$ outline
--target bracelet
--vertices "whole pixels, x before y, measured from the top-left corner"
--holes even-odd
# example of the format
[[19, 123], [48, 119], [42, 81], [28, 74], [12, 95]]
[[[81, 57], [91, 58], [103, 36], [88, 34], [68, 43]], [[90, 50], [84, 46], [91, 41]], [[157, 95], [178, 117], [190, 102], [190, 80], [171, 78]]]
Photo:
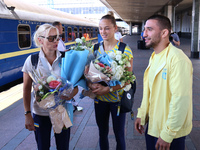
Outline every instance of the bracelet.
[[31, 113], [31, 111], [27, 111], [23, 114], [28, 115], [26, 114]]

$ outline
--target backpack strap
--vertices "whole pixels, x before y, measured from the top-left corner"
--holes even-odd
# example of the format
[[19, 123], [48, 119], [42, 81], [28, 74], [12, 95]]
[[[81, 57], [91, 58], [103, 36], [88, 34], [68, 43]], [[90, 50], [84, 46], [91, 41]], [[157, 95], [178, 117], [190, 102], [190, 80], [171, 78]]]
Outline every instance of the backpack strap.
[[64, 51], [60, 51], [61, 55], [61, 58], [65, 57], [65, 52]]
[[[122, 51], [123, 54], [126, 46], [126, 44], [122, 42], [121, 42], [120, 42], [118, 50]], [[100, 44], [101, 43], [98, 43], [94, 45], [94, 55], [96, 52], [97, 51], [98, 51]], [[95, 56], [96, 56], [97, 55], [95, 55]]]
[[94, 52], [93, 52], [96, 59], [97, 54], [100, 44], [101, 43], [98, 43], [94, 45]]
[[[32, 66], [34, 66], [36, 70], [39, 58], [39, 53], [36, 53], [31, 55], [31, 60]], [[61, 55], [61, 58], [65, 57], [65, 52], [60, 51]]]
[[36, 70], [37, 66], [39, 57], [39, 53], [36, 53], [31, 55], [31, 60], [32, 66], [34, 66]]
[[123, 54], [126, 46], [126, 44], [122, 42], [121, 42], [120, 42], [118, 50], [120, 50]]

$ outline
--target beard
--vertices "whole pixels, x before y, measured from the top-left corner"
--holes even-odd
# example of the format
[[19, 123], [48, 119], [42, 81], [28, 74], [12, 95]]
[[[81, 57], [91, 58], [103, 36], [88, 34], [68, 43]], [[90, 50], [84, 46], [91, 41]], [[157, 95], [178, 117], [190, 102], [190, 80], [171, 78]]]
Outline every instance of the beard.
[[160, 41], [161, 37], [159, 34], [157, 37], [150, 38], [151, 42], [150, 40], [150, 43], [147, 44], [145, 41], [145, 44], [146, 48], [151, 48], [152, 47], [153, 48], [157, 46], [160, 42], [161, 40]]

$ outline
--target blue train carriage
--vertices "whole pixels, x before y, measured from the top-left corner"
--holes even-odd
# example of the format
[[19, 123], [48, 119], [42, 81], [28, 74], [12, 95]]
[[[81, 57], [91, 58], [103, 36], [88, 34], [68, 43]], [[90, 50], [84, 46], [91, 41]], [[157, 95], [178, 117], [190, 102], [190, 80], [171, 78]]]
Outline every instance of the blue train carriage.
[[4, 2], [0, 0], [0, 8], [1, 12], [0, 17], [0, 87], [3, 87], [4, 85], [16, 80], [22, 78], [23, 75], [21, 71], [23, 65], [25, 60], [30, 54], [38, 52], [40, 49], [35, 47], [32, 41], [32, 36], [35, 31], [41, 24], [46, 23], [52, 23], [55, 21], [60, 21], [63, 25], [63, 36], [62, 38], [65, 43], [67, 49], [74, 44], [77, 37], [82, 37], [85, 33], [89, 34], [90, 38], [94, 43], [97, 42], [98, 28], [97, 24], [90, 21], [86, 19], [75, 16], [62, 12], [35, 5], [14, 0], [4, 0]]

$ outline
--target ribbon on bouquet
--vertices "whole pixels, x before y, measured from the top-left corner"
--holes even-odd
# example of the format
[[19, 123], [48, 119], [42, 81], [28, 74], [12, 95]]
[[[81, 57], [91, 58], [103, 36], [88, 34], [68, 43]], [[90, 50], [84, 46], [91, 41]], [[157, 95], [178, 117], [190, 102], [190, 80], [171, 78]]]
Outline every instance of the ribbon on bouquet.
[[[80, 51], [71, 50], [66, 52], [65, 51], [65, 56], [66, 57], [62, 58], [61, 72], [61, 77], [62, 77], [67, 80], [71, 82], [72, 83], [74, 87], [79, 85], [80, 86], [86, 89], [88, 89], [86, 82], [86, 80], [82, 79], [82, 77], [84, 73], [85, 66], [87, 62], [87, 57], [89, 53], [89, 51], [88, 50]], [[71, 102], [68, 102], [64, 104], [64, 105], [67, 111], [71, 121], [73, 124], [73, 106]]]

